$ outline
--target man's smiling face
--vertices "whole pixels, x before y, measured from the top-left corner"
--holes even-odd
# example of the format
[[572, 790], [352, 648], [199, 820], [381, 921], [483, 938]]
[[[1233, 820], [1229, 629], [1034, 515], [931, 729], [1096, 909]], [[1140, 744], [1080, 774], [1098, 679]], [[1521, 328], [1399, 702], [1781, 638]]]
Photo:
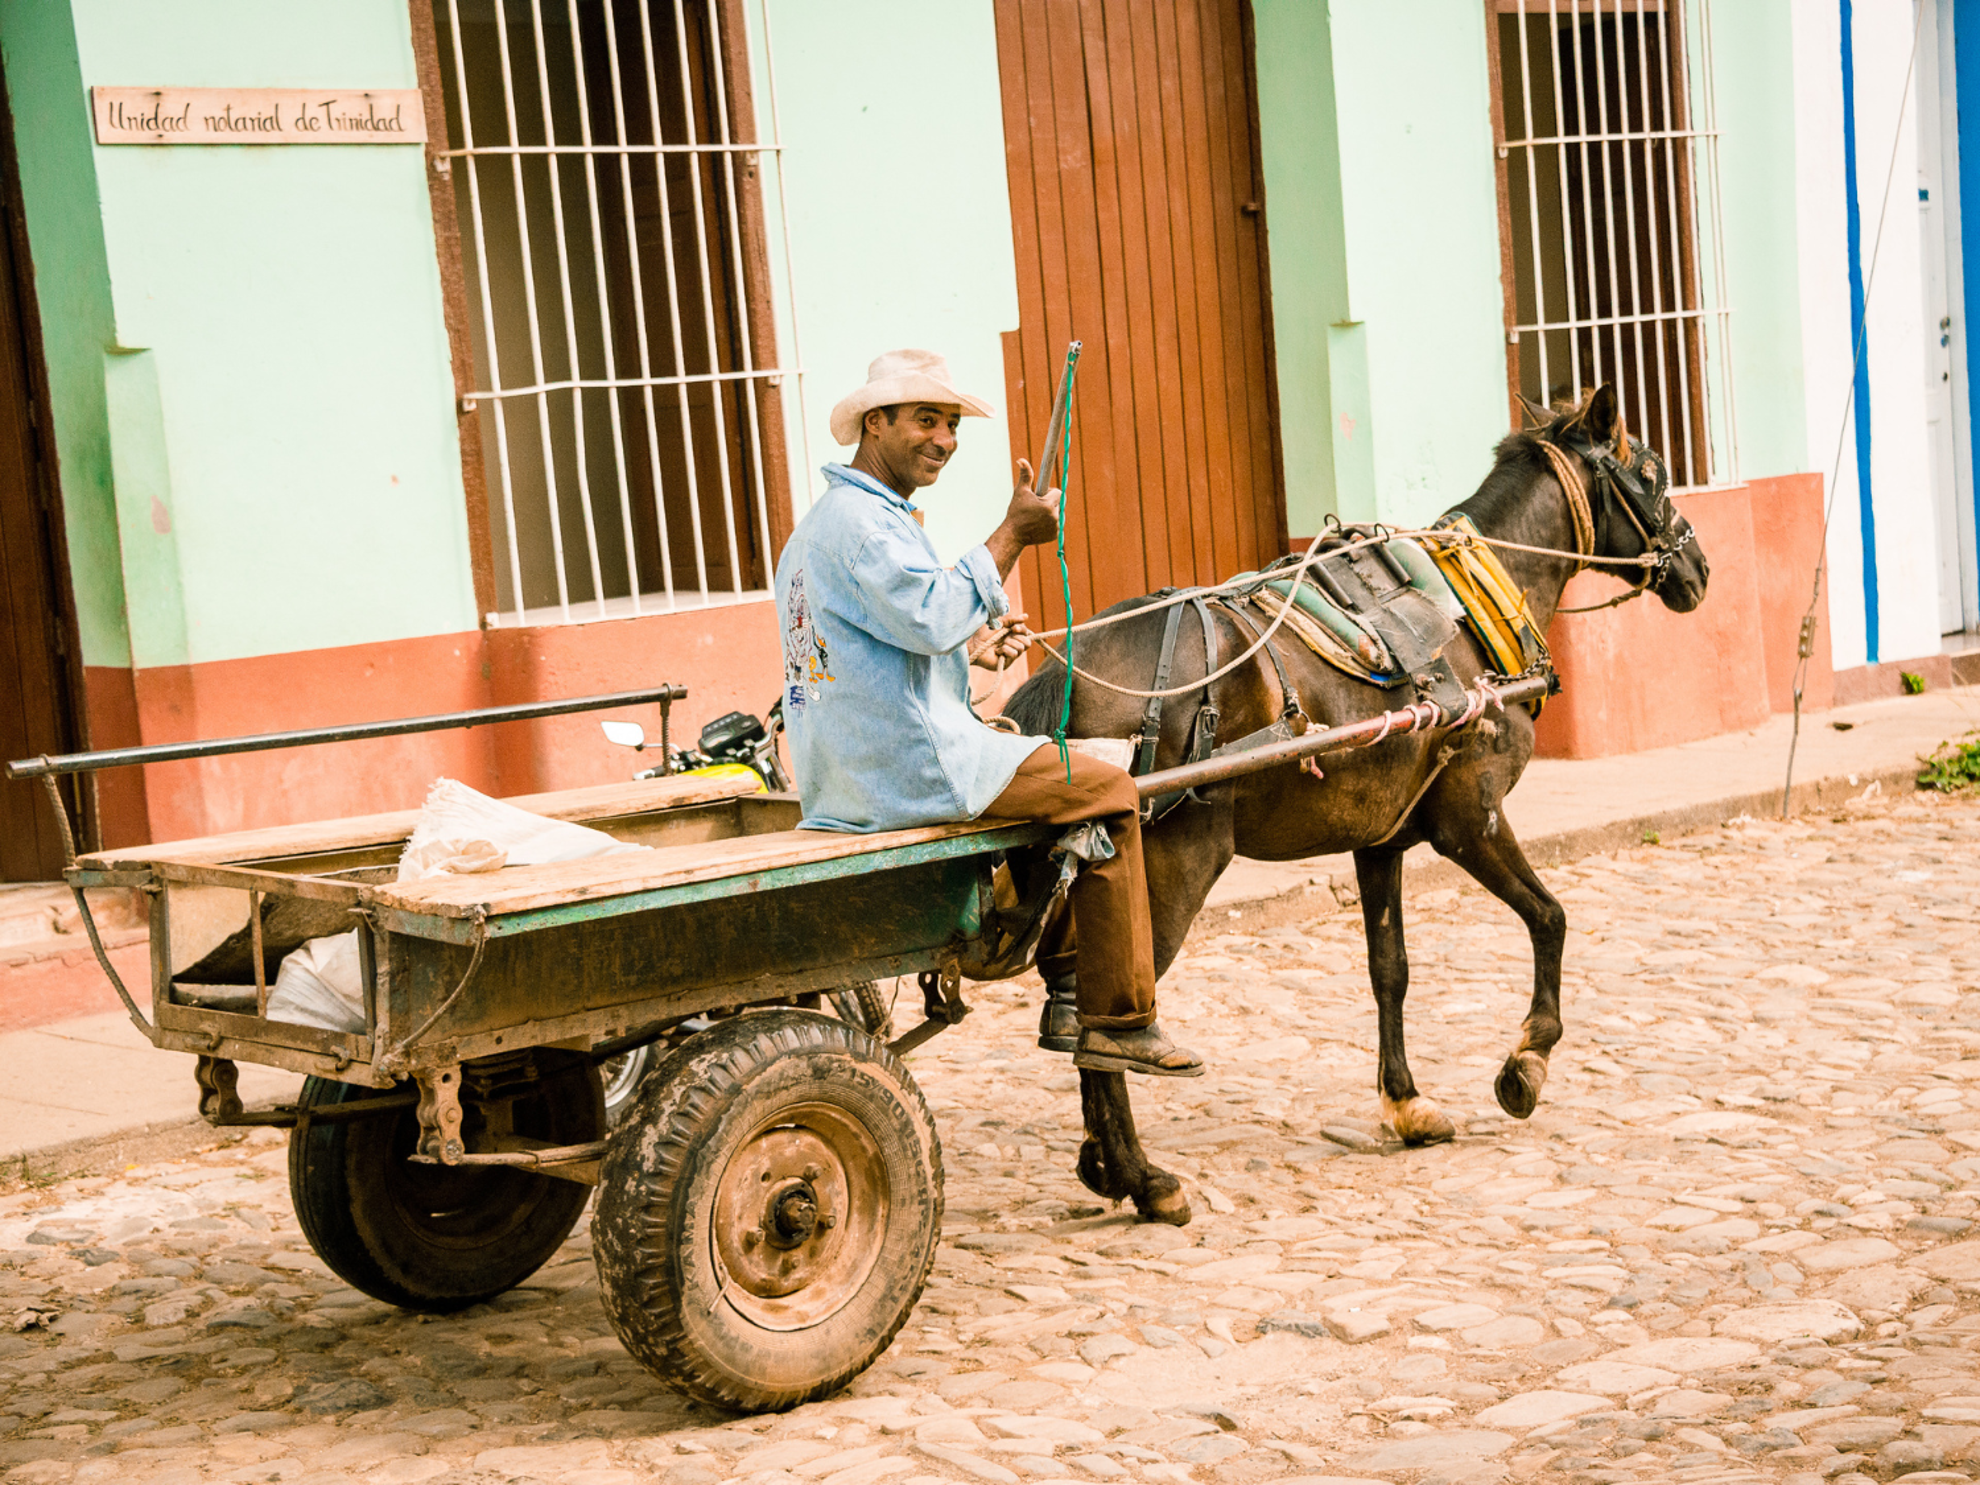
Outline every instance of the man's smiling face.
[[869, 411], [864, 420], [861, 452], [873, 460], [893, 488], [903, 492], [933, 484], [957, 448], [957, 430], [963, 413], [959, 404], [913, 403]]

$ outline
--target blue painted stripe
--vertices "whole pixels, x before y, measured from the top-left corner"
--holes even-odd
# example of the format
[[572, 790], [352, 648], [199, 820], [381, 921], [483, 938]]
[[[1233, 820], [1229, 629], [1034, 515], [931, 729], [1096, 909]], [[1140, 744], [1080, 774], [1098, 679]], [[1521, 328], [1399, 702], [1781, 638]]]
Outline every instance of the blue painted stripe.
[[[1980, 426], [1980, 335], [1973, 334], [1973, 317], [1980, 312], [1980, 238], [1971, 251], [1964, 248], [1965, 222], [1980, 222], [1980, 0], [1955, 0], [1953, 13], [1956, 85], [1958, 178], [1960, 188], [1962, 277], [1966, 323], [1957, 328], [1965, 349], [1969, 411], [1973, 425]], [[1980, 478], [1973, 481], [1976, 532], [1980, 532]]]
[[1877, 664], [1880, 657], [1880, 610], [1878, 589], [1876, 536], [1871, 467], [1871, 413], [1858, 178], [1852, 0], [1839, 0], [1841, 27], [1841, 68], [1846, 186], [1848, 269], [1851, 311], [1851, 341], [1854, 363], [1853, 406], [1862, 557], [1865, 622], [1866, 663]]

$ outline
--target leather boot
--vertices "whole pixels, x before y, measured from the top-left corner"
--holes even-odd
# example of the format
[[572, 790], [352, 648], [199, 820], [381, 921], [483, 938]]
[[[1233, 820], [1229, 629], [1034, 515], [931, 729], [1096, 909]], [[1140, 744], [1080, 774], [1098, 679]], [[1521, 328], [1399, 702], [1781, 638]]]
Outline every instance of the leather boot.
[[1040, 1048], [1057, 1052], [1070, 1053], [1076, 1050], [1080, 1030], [1077, 1017], [1077, 983], [1075, 974], [1068, 972], [1063, 979], [1048, 980], [1046, 986], [1048, 997], [1042, 1009], [1037, 1043]]
[[1074, 1059], [1076, 1068], [1114, 1072], [1132, 1072], [1171, 1077], [1190, 1077], [1202, 1075], [1205, 1066], [1199, 1056], [1174, 1044], [1153, 1021], [1147, 1027], [1127, 1030], [1082, 1029]]

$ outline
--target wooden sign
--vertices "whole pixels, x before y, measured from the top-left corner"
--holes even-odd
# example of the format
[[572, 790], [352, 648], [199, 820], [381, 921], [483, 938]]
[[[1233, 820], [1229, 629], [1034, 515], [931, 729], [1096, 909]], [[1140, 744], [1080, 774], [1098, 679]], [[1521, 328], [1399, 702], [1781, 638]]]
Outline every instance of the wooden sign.
[[94, 87], [90, 90], [98, 144], [423, 144], [427, 137], [423, 104], [418, 89], [378, 90]]

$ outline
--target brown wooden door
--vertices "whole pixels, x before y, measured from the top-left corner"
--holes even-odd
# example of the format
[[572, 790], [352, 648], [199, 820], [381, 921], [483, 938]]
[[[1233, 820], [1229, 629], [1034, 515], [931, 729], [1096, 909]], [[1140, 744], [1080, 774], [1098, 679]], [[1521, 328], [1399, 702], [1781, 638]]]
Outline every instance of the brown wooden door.
[[[1066, 543], [1076, 617], [1159, 587], [1210, 583], [1267, 562], [1285, 550], [1283, 479], [1278, 451], [1248, 9], [1246, 0], [996, 0], [996, 16], [1020, 313], [1020, 330], [1006, 337], [1007, 385], [1018, 448], [1036, 458], [1067, 341], [1082, 339]], [[1024, 601], [1034, 621], [1064, 622], [1057, 563], [1042, 548], [1023, 562]]]
[[[17, 198], [10, 178], [0, 196], [0, 762], [39, 754], [72, 751], [78, 746], [72, 708], [64, 598], [53, 492], [38, 459], [32, 404], [31, 355], [23, 297], [26, 287], [17, 269]], [[57, 880], [65, 864], [58, 829], [42, 786], [0, 778], [0, 882]]]

